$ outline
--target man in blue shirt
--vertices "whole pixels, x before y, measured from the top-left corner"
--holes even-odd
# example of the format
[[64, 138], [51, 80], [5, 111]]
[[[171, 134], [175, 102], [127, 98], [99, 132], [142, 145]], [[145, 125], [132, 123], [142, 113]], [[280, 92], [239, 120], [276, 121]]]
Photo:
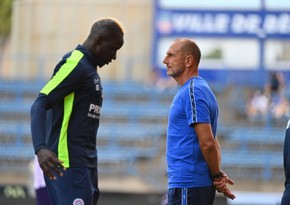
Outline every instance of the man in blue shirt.
[[[52, 77], [48, 83], [43, 87], [31, 108], [31, 126], [33, 146], [38, 159], [39, 164], [45, 175], [45, 180], [53, 205], [93, 205], [97, 204], [99, 195], [98, 182], [96, 143], [96, 138], [103, 98], [102, 93], [102, 86], [100, 78], [97, 72], [97, 67], [101, 67], [116, 59], [117, 51], [123, 46], [124, 40], [124, 32], [122, 26], [116, 19], [108, 18], [101, 18], [92, 25], [91, 30], [87, 38], [82, 45], [78, 45], [74, 50], [66, 54], [56, 66]], [[50, 130], [48, 133], [48, 139], [47, 141], [45, 135], [46, 114], [48, 110], [51, 110], [51, 120]]]
[[220, 166], [221, 160], [220, 147], [216, 135], [218, 115], [218, 105], [215, 96], [204, 79], [198, 75], [198, 67], [201, 56], [199, 48], [194, 42], [189, 39], [182, 38], [174, 41], [169, 48], [163, 61], [167, 68], [167, 75], [173, 77], [180, 86], [178, 91], [174, 98], [170, 107], [168, 122], [167, 141], [167, 151], [166, 149], [168, 180], [168, 205], [213, 205], [216, 190], [223, 193], [227, 197], [234, 199], [235, 195], [227, 188], [227, 184], [233, 184], [233, 181], [222, 171]]

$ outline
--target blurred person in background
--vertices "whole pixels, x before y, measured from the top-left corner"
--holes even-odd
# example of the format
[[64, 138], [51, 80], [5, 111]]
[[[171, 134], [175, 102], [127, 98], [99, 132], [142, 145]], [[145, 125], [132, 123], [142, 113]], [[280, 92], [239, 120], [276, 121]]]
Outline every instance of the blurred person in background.
[[265, 94], [268, 96], [269, 100], [267, 115], [266, 121], [267, 119], [267, 121], [266, 125], [270, 127], [273, 122], [277, 123], [284, 117], [288, 114], [289, 110], [288, 100], [285, 98], [284, 94], [285, 84], [285, 80], [282, 72], [276, 71], [273, 72], [270, 72], [268, 81], [267, 82], [265, 86]]
[[[118, 50], [123, 46], [124, 40], [124, 31], [119, 21], [112, 18], [102, 18], [95, 22], [92, 26], [88, 36], [82, 45], [78, 45], [74, 50], [64, 55], [60, 61], [56, 66], [51, 79], [42, 89], [31, 107], [31, 125], [32, 139], [35, 153], [37, 156], [39, 164], [45, 175], [45, 181], [53, 205], [72, 205], [80, 204], [93, 205], [97, 204], [99, 196], [97, 160], [96, 139], [97, 132], [99, 125], [100, 111], [103, 101], [101, 81], [97, 71], [97, 67], [102, 67], [107, 64], [116, 59]], [[51, 126], [47, 143], [45, 138], [46, 111], [51, 109]]]
[[221, 155], [220, 146], [216, 135], [218, 115], [218, 106], [216, 98], [205, 80], [199, 76], [198, 67], [201, 56], [199, 47], [190, 39], [182, 38], [174, 41], [169, 48], [163, 61], [167, 68], [167, 75], [171, 76], [178, 83], [179, 88], [172, 102], [169, 112], [168, 120], [167, 141], [166, 153], [167, 161], [168, 185], [168, 205], [179, 205], [183, 204], [192, 205], [213, 205], [216, 191], [220, 192], [230, 199], [234, 199], [235, 195], [228, 189], [227, 184], [235, 184], [221, 169]]
[[265, 122], [268, 110], [269, 100], [268, 96], [264, 94], [261, 90], [258, 89], [254, 91], [253, 95], [249, 100], [246, 107], [247, 111], [247, 116], [251, 122], [257, 121], [261, 121]]
[[37, 156], [35, 155], [33, 163], [33, 187], [35, 191], [36, 203], [36, 205], [52, 205], [47, 188], [45, 182], [42, 169], [40, 167], [38, 163]]
[[273, 107], [271, 111], [272, 111], [272, 115], [274, 119], [274, 120], [279, 121], [284, 118], [289, 116], [290, 112], [290, 108], [289, 103], [286, 97], [285, 96], [281, 96], [280, 101], [279, 99], [279, 103], [278, 103]]
[[269, 78], [268, 81], [265, 86], [265, 92], [269, 97], [271, 102], [274, 103], [279, 100], [280, 97], [283, 96], [284, 92], [285, 82], [283, 74], [280, 72], [272, 72], [269, 74]]
[[290, 203], [290, 120], [289, 118], [286, 128], [286, 130], [284, 142], [284, 148], [283, 152], [284, 152], [283, 158], [284, 160], [283, 165], [284, 165], [285, 183], [284, 181], [285, 190], [284, 190], [281, 202], [281, 205], [289, 205]]

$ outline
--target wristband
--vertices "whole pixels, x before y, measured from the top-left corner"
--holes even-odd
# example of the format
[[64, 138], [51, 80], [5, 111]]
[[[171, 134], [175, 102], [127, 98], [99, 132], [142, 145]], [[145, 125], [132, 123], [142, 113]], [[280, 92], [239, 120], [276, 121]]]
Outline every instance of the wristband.
[[219, 179], [223, 177], [223, 172], [221, 171], [219, 171], [219, 173], [215, 175], [213, 175], [210, 177], [214, 180]]

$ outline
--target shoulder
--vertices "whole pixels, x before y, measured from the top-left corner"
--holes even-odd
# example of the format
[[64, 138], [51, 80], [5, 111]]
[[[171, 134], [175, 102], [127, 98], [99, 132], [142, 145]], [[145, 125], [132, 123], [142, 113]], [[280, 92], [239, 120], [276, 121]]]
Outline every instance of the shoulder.
[[189, 83], [188, 84], [188, 89], [189, 89], [195, 92], [205, 92], [210, 89], [209, 88], [208, 84], [205, 79], [204, 79], [200, 77], [196, 77], [192, 79], [191, 79]]

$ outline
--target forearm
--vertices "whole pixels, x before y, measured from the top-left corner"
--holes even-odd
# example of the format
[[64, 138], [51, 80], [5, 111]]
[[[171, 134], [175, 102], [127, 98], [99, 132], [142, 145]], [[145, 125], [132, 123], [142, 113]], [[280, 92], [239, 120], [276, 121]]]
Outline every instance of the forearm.
[[221, 172], [220, 165], [220, 156], [215, 144], [216, 143], [210, 143], [210, 144], [203, 148], [202, 147], [202, 152], [206, 162], [207, 162], [208, 168], [209, 166], [210, 174], [213, 176], [219, 174], [220, 170]]
[[220, 144], [216, 136], [215, 141], [216, 147], [218, 154], [219, 162], [221, 168], [222, 155], [221, 157], [221, 149]]
[[216, 141], [212, 133], [211, 126], [210, 124], [203, 123], [199, 123], [194, 125], [194, 128], [196, 133], [199, 140], [200, 148], [204, 158], [209, 168], [211, 176], [212, 175], [217, 175], [220, 171], [220, 158], [219, 151], [217, 147]]
[[46, 114], [48, 107], [48, 103], [40, 97], [36, 99], [31, 108], [31, 132], [33, 145], [35, 153], [41, 149], [46, 147], [47, 146], [45, 141], [46, 137], [45, 129], [46, 119]]

